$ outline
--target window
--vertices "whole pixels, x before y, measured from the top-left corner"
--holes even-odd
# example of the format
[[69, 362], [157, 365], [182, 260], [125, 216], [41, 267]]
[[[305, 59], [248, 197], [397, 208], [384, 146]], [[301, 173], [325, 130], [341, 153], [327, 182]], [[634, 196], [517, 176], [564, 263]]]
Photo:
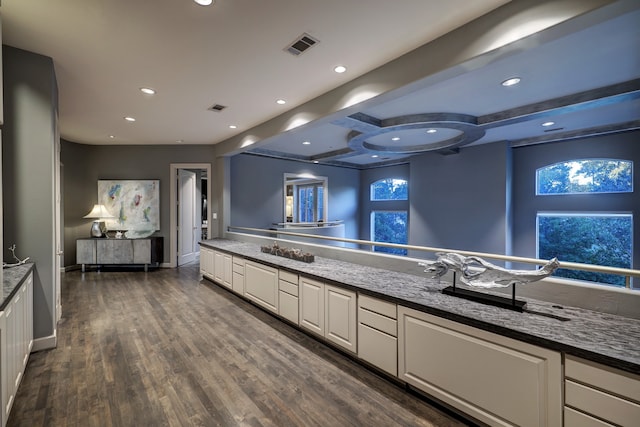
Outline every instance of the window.
[[324, 221], [324, 216], [323, 207], [324, 189], [322, 185], [314, 185], [308, 185], [298, 186], [298, 222], [309, 222]]
[[[556, 257], [561, 261], [625, 268], [632, 268], [632, 251], [633, 217], [632, 213], [571, 211], [575, 198], [560, 198], [552, 204], [562, 210], [557, 212], [538, 212], [537, 217], [537, 257], [543, 259], [550, 259]], [[536, 170], [536, 194], [561, 196], [574, 194], [633, 193], [633, 162], [624, 160], [612, 159], [585, 159], [560, 162]], [[560, 269], [554, 275], [561, 277], [583, 280], [618, 286], [625, 286], [625, 278], [619, 275]], [[599, 207], [603, 205], [595, 200], [590, 205]]]
[[371, 184], [371, 193], [370, 200], [374, 201], [393, 200], [408, 200], [408, 181], [400, 179], [390, 178], [379, 180]]
[[[371, 230], [372, 240], [376, 242], [394, 243], [401, 244], [407, 244], [407, 211], [373, 211], [371, 214]], [[374, 246], [373, 249], [376, 252], [381, 252], [400, 255], [407, 255], [407, 249], [378, 246]]]
[[611, 159], [588, 159], [561, 162], [541, 168], [536, 171], [536, 195], [543, 195], [587, 193], [610, 193], [633, 192], [632, 175], [633, 170], [631, 161]]
[[[577, 214], [539, 213], [537, 217], [538, 247], [538, 258], [549, 259], [556, 257], [561, 261], [582, 263], [624, 268], [632, 268], [632, 214]], [[561, 277], [591, 281], [625, 287], [625, 280], [623, 276], [583, 271], [559, 269], [554, 275]]]
[[[385, 207], [382, 209], [374, 209], [371, 213], [371, 228], [370, 233], [372, 241], [377, 242], [404, 244], [408, 244], [408, 238], [407, 234], [408, 226], [408, 216], [407, 212], [408, 196], [408, 181], [402, 179], [392, 178], [386, 178], [373, 182], [370, 187], [370, 199], [376, 206]], [[407, 255], [407, 249], [374, 246], [372, 251], [403, 255]]]

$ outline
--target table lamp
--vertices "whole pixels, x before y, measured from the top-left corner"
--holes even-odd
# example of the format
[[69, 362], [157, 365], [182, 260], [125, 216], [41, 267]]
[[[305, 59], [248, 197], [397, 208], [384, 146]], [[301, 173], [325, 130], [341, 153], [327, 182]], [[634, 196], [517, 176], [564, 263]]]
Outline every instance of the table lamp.
[[94, 218], [91, 228], [91, 237], [103, 237], [107, 230], [106, 225], [104, 219], [111, 218], [115, 218], [107, 210], [102, 204], [95, 204], [92, 210], [86, 215], [82, 218]]

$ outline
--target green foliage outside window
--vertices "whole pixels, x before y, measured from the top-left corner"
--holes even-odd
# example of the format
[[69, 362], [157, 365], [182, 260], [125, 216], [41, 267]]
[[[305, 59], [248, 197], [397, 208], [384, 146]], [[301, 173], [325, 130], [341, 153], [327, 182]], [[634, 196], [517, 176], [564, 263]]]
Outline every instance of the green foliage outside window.
[[377, 181], [371, 184], [371, 201], [394, 200], [408, 200], [408, 181], [400, 179], [390, 178]]
[[[372, 233], [374, 241], [379, 242], [403, 244], [407, 244], [407, 211], [374, 211], [372, 214]], [[374, 251], [400, 255], [407, 255], [407, 249], [374, 246]]]
[[[538, 214], [538, 258], [549, 259], [556, 257], [561, 261], [625, 268], [631, 268], [632, 262], [632, 218], [631, 214], [609, 215], [600, 215]], [[554, 275], [560, 277], [576, 279], [621, 286], [625, 286], [625, 280], [624, 276], [575, 270], [558, 269]]]
[[585, 160], [575, 160], [558, 163], [538, 169], [536, 173], [536, 194], [540, 195], [586, 193], [604, 193], [633, 192], [632, 177], [633, 162], [629, 161], [612, 159], [587, 159]]

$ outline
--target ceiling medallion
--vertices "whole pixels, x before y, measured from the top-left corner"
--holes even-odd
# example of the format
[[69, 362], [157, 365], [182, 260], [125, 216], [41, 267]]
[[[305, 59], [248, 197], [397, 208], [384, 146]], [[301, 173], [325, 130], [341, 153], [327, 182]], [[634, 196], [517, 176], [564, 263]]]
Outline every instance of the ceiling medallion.
[[[478, 140], [485, 135], [485, 130], [479, 127], [475, 116], [453, 113], [428, 113], [403, 116], [378, 121], [378, 126], [371, 126], [372, 122], [368, 122], [367, 130], [363, 132], [353, 130], [347, 135], [349, 149], [359, 152], [381, 152], [397, 154], [408, 154], [442, 150], [449, 150], [469, 144]], [[435, 139], [430, 135], [430, 141], [420, 144], [413, 145], [397, 146], [376, 144], [368, 141], [379, 135], [391, 132], [395, 134], [408, 130], [425, 129], [438, 129], [438, 128], [458, 131], [454, 137]]]

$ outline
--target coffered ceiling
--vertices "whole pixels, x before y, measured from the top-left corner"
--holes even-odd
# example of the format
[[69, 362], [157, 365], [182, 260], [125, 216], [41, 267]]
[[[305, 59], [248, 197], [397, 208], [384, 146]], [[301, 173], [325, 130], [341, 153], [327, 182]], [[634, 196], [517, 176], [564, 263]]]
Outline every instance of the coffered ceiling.
[[[88, 144], [225, 144], [285, 114], [379, 71], [378, 67], [420, 54], [430, 42], [509, 2], [504, 0], [403, 0], [399, 1], [219, 0], [205, 8], [189, 0], [155, 0], [92, 2], [77, 0], [3, 0], [1, 6], [3, 43], [53, 58], [59, 87], [61, 137], [70, 141]], [[448, 154], [472, 145], [506, 140], [517, 146], [639, 128], [640, 114], [640, 3], [624, 0], [561, 24], [531, 22], [531, 29], [521, 28], [525, 38], [514, 37], [504, 46], [438, 71], [385, 94], [356, 95], [347, 108], [253, 141], [245, 149], [256, 154], [361, 168], [400, 161], [415, 153], [433, 150]], [[286, 48], [305, 34], [316, 43], [296, 57]], [[515, 75], [521, 79], [518, 85], [503, 87], [500, 82]], [[332, 70], [337, 64], [348, 67], [341, 75]], [[142, 87], [154, 88], [156, 95], [141, 94]], [[212, 112], [213, 105], [225, 108]]]

